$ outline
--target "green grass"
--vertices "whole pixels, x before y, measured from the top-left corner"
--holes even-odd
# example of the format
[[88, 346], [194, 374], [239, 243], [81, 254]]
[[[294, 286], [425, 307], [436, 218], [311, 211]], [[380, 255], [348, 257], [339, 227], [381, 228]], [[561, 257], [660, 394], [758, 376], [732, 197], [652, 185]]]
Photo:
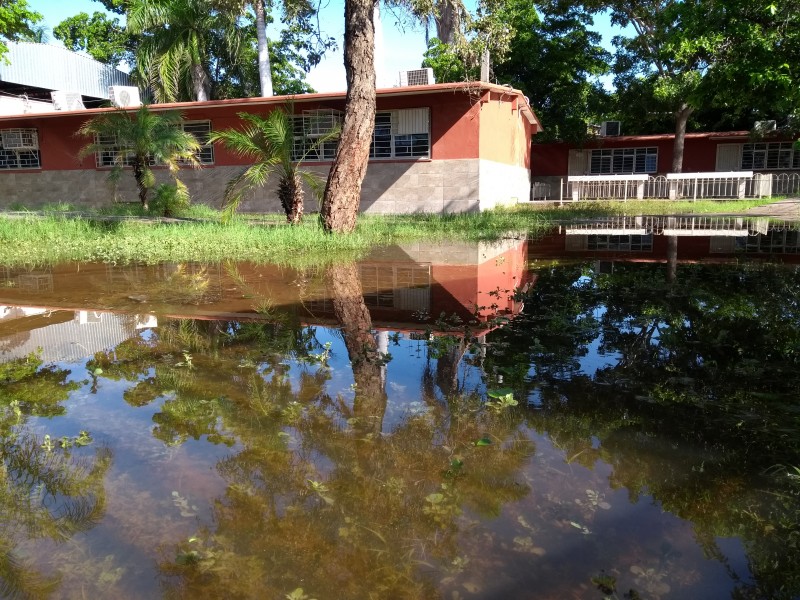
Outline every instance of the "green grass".
[[519, 207], [518, 211], [533, 211], [548, 219], [563, 220], [608, 216], [637, 215], [675, 215], [698, 214], [742, 214], [750, 208], [765, 205], [780, 198], [767, 199], [763, 199], [675, 201], [666, 200], [624, 201], [590, 201], [574, 203], [566, 203], [562, 206], [553, 203]]
[[636, 202], [596, 202], [575, 204], [526, 206], [480, 213], [445, 215], [359, 216], [357, 231], [350, 235], [326, 235], [313, 215], [309, 215], [301, 226], [289, 227], [280, 215], [248, 215], [238, 217], [228, 224], [219, 223], [220, 212], [201, 205], [194, 205], [180, 215], [185, 220], [174, 222], [143, 216], [139, 205], [115, 205], [108, 209], [77, 213], [68, 205], [56, 205], [30, 215], [0, 216], [0, 245], [3, 249], [2, 262], [6, 265], [28, 265], [71, 261], [138, 262], [148, 263], [197, 261], [212, 262], [227, 260], [271, 262], [296, 266], [317, 265], [356, 259], [373, 247], [418, 240], [435, 241], [447, 240], [486, 241], [543, 233], [559, 221], [614, 215], [738, 213], [765, 202], [760, 201]]

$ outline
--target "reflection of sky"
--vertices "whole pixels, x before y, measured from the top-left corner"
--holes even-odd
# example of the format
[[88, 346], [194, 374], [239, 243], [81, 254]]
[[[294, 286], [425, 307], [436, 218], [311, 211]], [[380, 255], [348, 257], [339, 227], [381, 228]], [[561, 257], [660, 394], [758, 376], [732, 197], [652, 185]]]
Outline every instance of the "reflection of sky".
[[[423, 397], [423, 376], [426, 364], [427, 346], [426, 341], [409, 339], [407, 334], [401, 334], [396, 344], [393, 339], [395, 332], [389, 332], [390, 341], [387, 352], [392, 356], [386, 366], [386, 390], [388, 403], [383, 425], [384, 433], [390, 432], [411, 415], [426, 411], [427, 407]], [[331, 378], [327, 385], [328, 391], [333, 394], [340, 394], [350, 403], [355, 395], [352, 386], [354, 381], [347, 350], [341, 337], [333, 330], [319, 326], [316, 330], [320, 344], [331, 343], [331, 355], [329, 362], [331, 369]], [[466, 367], [463, 360], [459, 368], [459, 381], [463, 381], [467, 389], [482, 389], [482, 378], [478, 369]], [[296, 375], [304, 366], [293, 364], [291, 372]], [[435, 368], [436, 361], [432, 359], [431, 364]]]
[[[603, 447], [592, 434], [584, 446], [558, 445], [559, 422], [543, 420], [541, 434], [521, 422], [511, 428], [521, 437], [517, 444], [531, 452], [510, 475], [511, 485], [526, 490], [519, 499], [500, 503], [498, 514], [482, 515], [468, 499], [475, 490], [463, 488], [465, 516], [459, 552], [473, 561], [465, 575], [455, 573], [456, 581], [480, 584], [483, 598], [527, 598], [524, 591], [537, 588], [552, 598], [574, 597], [581, 588], [586, 599], [601, 596], [586, 583], [601, 570], [616, 574], [619, 590], [636, 589], [645, 597], [656, 597], [642, 587], [654, 582], [637, 580], [632, 568], [652, 571], [651, 579], [671, 585], [671, 598], [713, 598], [729, 596], [731, 584], [726, 565], [746, 580], [748, 573], [743, 547], [737, 540], [716, 539], [728, 563], [706, 559], [691, 523], [663, 509], [644, 489], [636, 499], [615, 478], [615, 469], [625, 470], [626, 453]], [[139, 597], [158, 597], [158, 579], [153, 574], [157, 545], [174, 544], [195, 535], [200, 527], [214, 527], [214, 503], [225, 504], [234, 490], [230, 476], [222, 477], [226, 459], [242, 451], [255, 451], [254, 468], [282, 451], [269, 450], [262, 455], [238, 441], [231, 447], [211, 443], [204, 437], [171, 446], [154, 437], [157, 415], [175, 395], [170, 391], [144, 407], [133, 407], [125, 402], [124, 393], [136, 383], [98, 377], [96, 393], [84, 363], [64, 362], [55, 366], [70, 370], [69, 380], [82, 383], [66, 403], [66, 417], [29, 420], [38, 436], [77, 436], [82, 429], [90, 432], [95, 444], [73, 451], [76, 457], [91, 455], [98, 446], [107, 445], [113, 452], [112, 468], [106, 478], [107, 510], [100, 525], [84, 536], [86, 557], [114, 556], [115, 564], [137, 573], [134, 585]], [[425, 409], [422, 386], [428, 351], [427, 343], [402, 336], [387, 348], [392, 356], [386, 367], [387, 408], [383, 430], [387, 437], [409, 416]], [[330, 375], [324, 391], [352, 403], [353, 376], [344, 342], [335, 329], [316, 327], [319, 344], [331, 343]], [[304, 478], [326, 481], [339, 466], [333, 454], [325, 456], [299, 431], [289, 428], [288, 451], [305, 457], [313, 467]], [[467, 389], [483, 388], [479, 369], [462, 363], [458, 370]], [[581, 366], [592, 372], [615, 357], [594, 356], [598, 343], [593, 341]], [[318, 366], [288, 361], [290, 381], [297, 391], [302, 370], [314, 371]], [[502, 474], [488, 473], [479, 493], [493, 494], [495, 486], [504, 483]], [[617, 446], [625, 448], [625, 435], [637, 436], [637, 431], [622, 429], [616, 435]], [[214, 403], [215, 398], [191, 397], [189, 401]], [[139, 377], [140, 381], [155, 375], [152, 369]], [[480, 562], [491, 555], [492, 569]], [[590, 504], [594, 496], [604, 507]], [[271, 485], [254, 477], [257, 485]], [[646, 467], [647, 456], [637, 456]], [[495, 452], [494, 446], [477, 451]], [[229, 433], [236, 434], [234, 422]], [[496, 577], [499, 564], [503, 573]]]

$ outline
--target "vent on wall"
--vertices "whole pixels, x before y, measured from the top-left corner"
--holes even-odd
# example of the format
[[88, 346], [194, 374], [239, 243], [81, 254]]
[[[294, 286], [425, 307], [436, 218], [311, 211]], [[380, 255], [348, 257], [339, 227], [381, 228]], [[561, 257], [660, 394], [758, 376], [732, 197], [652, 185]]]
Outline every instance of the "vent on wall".
[[131, 86], [109, 86], [109, 99], [112, 104], [117, 107], [136, 107], [141, 106], [141, 102], [138, 88]]
[[51, 97], [54, 110], [59, 111], [67, 111], [82, 110], [85, 108], [81, 94], [76, 92], [56, 91], [51, 91]]
[[432, 68], [423, 68], [414, 70], [400, 71], [400, 86], [430, 85], [435, 83], [435, 80]]
[[600, 136], [605, 137], [615, 137], [621, 135], [621, 121], [604, 121], [601, 125], [600, 132]]

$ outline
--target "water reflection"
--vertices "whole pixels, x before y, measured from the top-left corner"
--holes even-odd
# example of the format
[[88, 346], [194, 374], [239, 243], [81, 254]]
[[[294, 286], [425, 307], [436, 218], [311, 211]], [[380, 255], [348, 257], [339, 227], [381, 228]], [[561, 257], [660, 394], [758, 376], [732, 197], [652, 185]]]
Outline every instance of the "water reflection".
[[[76, 552], [58, 551], [28, 532], [18, 530], [0, 552], [31, 557], [27, 567], [60, 598], [92, 593], [103, 597], [356, 598], [791, 598], [799, 595], [800, 489], [797, 410], [800, 274], [792, 267], [763, 263], [710, 263], [685, 255], [682, 236], [673, 255], [640, 261], [642, 250], [555, 250], [569, 238], [563, 231], [535, 243], [509, 242], [502, 246], [384, 248], [362, 263], [302, 271], [251, 265], [124, 267], [121, 275], [105, 265], [72, 265], [9, 274], [0, 298], [7, 306], [0, 324], [1, 367], [12, 373], [28, 364], [25, 377], [3, 376], [0, 403], [9, 420], [20, 411], [37, 444], [85, 433], [114, 452], [114, 462], [94, 455], [90, 490], [94, 516]], [[20, 276], [50, 281], [39, 291], [23, 288]], [[91, 459], [91, 446], [70, 448], [73, 458]], [[47, 363], [29, 356], [39, 343]], [[2, 450], [6, 466], [15, 450]]]

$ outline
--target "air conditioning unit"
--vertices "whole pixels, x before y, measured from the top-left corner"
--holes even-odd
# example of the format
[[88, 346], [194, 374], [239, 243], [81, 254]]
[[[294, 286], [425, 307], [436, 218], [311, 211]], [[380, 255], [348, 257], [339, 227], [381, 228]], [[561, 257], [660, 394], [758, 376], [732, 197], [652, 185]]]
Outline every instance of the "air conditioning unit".
[[131, 86], [109, 86], [109, 99], [113, 106], [124, 108], [141, 106], [141, 102], [138, 88]]
[[83, 110], [85, 107], [80, 93], [75, 92], [57, 91], [52, 91], [51, 96], [54, 110], [59, 111], [66, 111]]
[[753, 129], [754, 133], [759, 134], [763, 134], [777, 130], [777, 124], [776, 120], [764, 120], [762, 121], [755, 121]]
[[432, 68], [422, 68], [420, 69], [401, 71], [399, 73], [401, 87], [410, 86], [435, 84], [435, 80]]
[[616, 137], [621, 135], [621, 121], [604, 121], [601, 125], [600, 132], [600, 136], [605, 137]]

